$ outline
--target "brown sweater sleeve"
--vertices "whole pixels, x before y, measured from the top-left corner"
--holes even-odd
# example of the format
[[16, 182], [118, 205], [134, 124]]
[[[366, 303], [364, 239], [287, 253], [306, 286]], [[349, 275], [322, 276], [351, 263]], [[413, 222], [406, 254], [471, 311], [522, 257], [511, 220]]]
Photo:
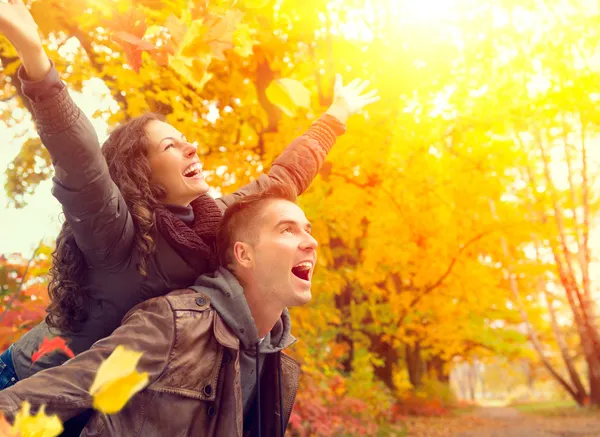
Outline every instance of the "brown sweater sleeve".
[[36, 127], [44, 145], [50, 153], [55, 171], [52, 193], [62, 205], [66, 220], [71, 227], [78, 246], [85, 255], [89, 263], [98, 267], [110, 267], [119, 265], [130, 252], [134, 234], [134, 226], [122, 195], [110, 177], [107, 164], [101, 152], [98, 137], [90, 121], [72, 99], [53, 65], [49, 73], [41, 81], [33, 82], [28, 80], [22, 66], [18, 73], [22, 83], [23, 92], [30, 101]]
[[324, 114], [311, 126], [305, 134], [295, 139], [274, 162], [268, 173], [260, 175], [256, 180], [244, 186], [232, 194], [219, 198], [217, 202], [221, 208], [225, 209], [240, 198], [263, 190], [272, 184], [285, 184], [295, 189], [297, 195], [303, 193], [309, 186], [318, 173], [327, 155], [338, 137], [345, 132], [345, 125], [329, 114]]

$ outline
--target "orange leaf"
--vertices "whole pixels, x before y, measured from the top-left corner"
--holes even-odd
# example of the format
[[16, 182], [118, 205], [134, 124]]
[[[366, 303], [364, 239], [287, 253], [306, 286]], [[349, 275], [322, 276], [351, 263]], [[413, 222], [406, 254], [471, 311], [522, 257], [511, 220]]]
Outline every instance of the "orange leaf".
[[219, 17], [212, 20], [212, 22], [208, 23], [209, 29], [206, 35], [205, 40], [210, 47], [213, 55], [216, 59], [225, 60], [224, 51], [234, 47], [233, 40], [234, 33], [236, 30], [244, 14], [237, 10], [231, 10], [223, 17]]
[[0, 437], [18, 437], [18, 433], [17, 433], [13, 431], [11, 426], [6, 420], [3, 415], [0, 415]]
[[154, 45], [142, 39], [147, 29], [146, 18], [144, 12], [139, 9], [134, 8], [122, 15], [118, 15], [114, 17], [110, 27], [114, 30], [113, 36], [117, 43], [122, 46], [124, 55], [128, 64], [132, 67], [134, 71], [139, 72], [142, 61], [142, 51], [151, 51], [155, 49]]
[[71, 350], [66, 344], [66, 342], [63, 338], [59, 337], [55, 337], [51, 339], [45, 338], [44, 339], [39, 348], [32, 356], [32, 363], [34, 363], [38, 360], [43, 356], [54, 351], [59, 350], [61, 351], [70, 358], [74, 358], [74, 354]]

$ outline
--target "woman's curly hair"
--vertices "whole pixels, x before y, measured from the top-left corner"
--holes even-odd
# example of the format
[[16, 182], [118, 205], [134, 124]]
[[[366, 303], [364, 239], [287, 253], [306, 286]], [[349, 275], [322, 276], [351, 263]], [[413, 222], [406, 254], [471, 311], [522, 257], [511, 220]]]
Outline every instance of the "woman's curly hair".
[[[153, 211], [160, 206], [159, 199], [163, 197], [164, 189], [151, 183], [151, 170], [147, 155], [149, 141], [145, 128], [147, 123], [153, 120], [164, 120], [160, 115], [148, 113], [131, 120], [116, 128], [109, 136], [102, 147], [102, 153], [108, 165], [109, 174], [123, 196], [135, 227], [133, 250], [139, 254], [138, 271], [145, 276], [148, 260], [155, 250], [155, 243], [152, 237], [154, 222]], [[56, 241], [56, 247], [53, 253], [53, 264], [50, 270], [49, 295], [51, 300], [47, 310], [46, 322], [51, 326], [65, 332], [77, 332], [87, 318], [90, 298], [86, 285], [87, 281], [88, 266], [83, 254], [77, 245], [70, 224], [65, 220]]]

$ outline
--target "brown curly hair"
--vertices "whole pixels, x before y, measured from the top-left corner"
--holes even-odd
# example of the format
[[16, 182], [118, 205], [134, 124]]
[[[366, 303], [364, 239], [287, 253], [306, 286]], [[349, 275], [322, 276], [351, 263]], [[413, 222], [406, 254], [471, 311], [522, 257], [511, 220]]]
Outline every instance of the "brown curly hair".
[[[136, 230], [132, 249], [139, 254], [138, 270], [142, 275], [146, 275], [146, 268], [148, 260], [155, 250], [155, 243], [151, 235], [154, 225], [153, 211], [161, 206], [159, 199], [165, 195], [164, 189], [151, 182], [151, 170], [147, 155], [149, 141], [145, 128], [147, 123], [153, 120], [163, 121], [163, 117], [152, 112], [132, 119], [115, 129], [102, 146], [102, 153], [108, 165], [109, 174], [123, 196]], [[76, 244], [70, 224], [65, 221], [57, 238], [50, 275], [49, 289], [50, 303], [47, 309], [46, 321], [48, 325], [64, 332], [77, 332], [88, 315], [87, 306], [89, 295], [85, 287], [88, 268], [84, 255]]]

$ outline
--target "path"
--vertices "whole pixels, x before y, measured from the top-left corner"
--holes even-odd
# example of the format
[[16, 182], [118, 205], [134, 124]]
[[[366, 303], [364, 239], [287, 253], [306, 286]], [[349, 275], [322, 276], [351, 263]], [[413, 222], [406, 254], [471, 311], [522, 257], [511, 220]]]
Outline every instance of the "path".
[[559, 416], [553, 417], [537, 416], [522, 413], [512, 407], [482, 407], [465, 416], [457, 417], [427, 418], [408, 418], [406, 422], [408, 430], [407, 437], [600, 437], [600, 413], [593, 415]]
[[600, 413], [597, 415], [565, 417], [552, 417], [536, 416], [524, 414], [513, 408], [507, 407], [488, 407], [477, 409], [472, 415], [464, 417], [465, 421], [470, 418], [481, 419], [485, 421], [482, 427], [468, 431], [455, 434], [455, 437], [600, 437]]

